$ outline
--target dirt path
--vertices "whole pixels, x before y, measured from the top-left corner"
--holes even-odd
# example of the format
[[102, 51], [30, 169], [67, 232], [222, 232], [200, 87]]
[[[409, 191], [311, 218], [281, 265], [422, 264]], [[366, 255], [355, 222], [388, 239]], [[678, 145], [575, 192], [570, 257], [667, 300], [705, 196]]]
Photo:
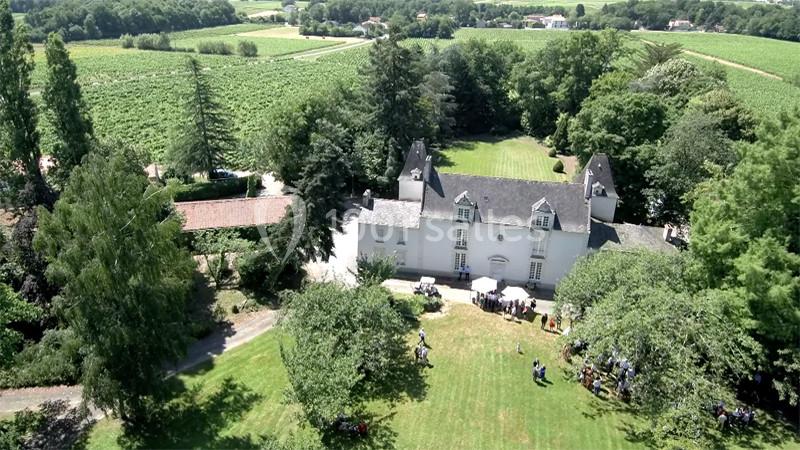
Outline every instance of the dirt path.
[[343, 45], [339, 45], [334, 47], [317, 50], [296, 54], [292, 59], [307, 59], [314, 58], [325, 55], [368, 45], [372, 43], [372, 40], [362, 40], [358, 42]]
[[[278, 315], [277, 311], [265, 309], [254, 313], [248, 318], [225, 329], [217, 331], [210, 336], [190, 346], [187, 352], [187, 357], [174, 368], [168, 372], [167, 376], [171, 376], [178, 372], [184, 371], [211, 359], [225, 352], [251, 341], [258, 336], [269, 330], [275, 325]], [[72, 406], [80, 403], [82, 390], [80, 386], [55, 386], [53, 387], [44, 387], [17, 389], [0, 391], [0, 414], [18, 411], [28, 408], [35, 408], [42, 403], [49, 400], [67, 400]]]
[[[764, 77], [781, 81], [783, 81], [783, 78], [777, 75], [752, 67], [737, 63], [713, 56], [686, 49], [682, 49], [682, 53], [692, 56], [699, 57], [699, 58], [714, 62], [727, 66], [757, 74]], [[645, 39], [641, 39], [642, 42], [653, 46], [656, 43]]]

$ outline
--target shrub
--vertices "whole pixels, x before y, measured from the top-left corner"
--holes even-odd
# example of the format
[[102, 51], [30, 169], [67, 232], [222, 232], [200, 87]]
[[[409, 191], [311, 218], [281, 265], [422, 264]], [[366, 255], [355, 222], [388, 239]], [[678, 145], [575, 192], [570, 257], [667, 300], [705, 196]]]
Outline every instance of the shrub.
[[357, 260], [357, 273], [356, 277], [359, 284], [367, 286], [372, 285], [379, 285], [384, 281], [394, 276], [396, 269], [396, 260], [394, 256], [390, 255], [385, 256], [373, 255], [369, 257], [365, 255], [360, 255]]
[[560, 160], [554, 164], [553, 169], [554, 172], [561, 173], [564, 171], [564, 166], [562, 161]]
[[251, 175], [247, 177], [247, 186], [246, 197], [255, 197], [258, 195], [259, 185], [259, 177], [255, 175]]
[[170, 51], [172, 50], [169, 37], [166, 33], [161, 33], [159, 34], [145, 34], [139, 35], [136, 39], [136, 47], [141, 50], [149, 50]]
[[258, 49], [255, 43], [251, 41], [238, 41], [238, 52], [240, 56], [245, 57], [256, 57], [258, 53]]
[[120, 37], [120, 43], [121, 47], [127, 49], [134, 48], [135, 44], [135, 40], [133, 36], [129, 34], [125, 34]]
[[[248, 188], [248, 178], [232, 178], [211, 182], [204, 182], [181, 185], [175, 195], [175, 201], [193, 201], [208, 200], [245, 194]], [[261, 185], [260, 179], [256, 178], [256, 185], [259, 189]]]
[[426, 312], [435, 312], [440, 311], [443, 305], [442, 299], [437, 297], [424, 297], [423, 310]]
[[556, 149], [552, 148], [548, 151], [548, 156], [552, 158], [556, 157], [557, 155]]
[[198, 53], [203, 54], [208, 54], [229, 55], [233, 54], [233, 47], [232, 45], [222, 41], [205, 41], [197, 43], [197, 49]]
[[13, 367], [0, 374], [0, 387], [11, 388], [65, 384], [74, 384], [79, 377], [81, 360], [80, 351], [80, 343], [71, 330], [67, 329], [54, 329], [45, 332], [40, 342], [27, 346], [14, 357]]

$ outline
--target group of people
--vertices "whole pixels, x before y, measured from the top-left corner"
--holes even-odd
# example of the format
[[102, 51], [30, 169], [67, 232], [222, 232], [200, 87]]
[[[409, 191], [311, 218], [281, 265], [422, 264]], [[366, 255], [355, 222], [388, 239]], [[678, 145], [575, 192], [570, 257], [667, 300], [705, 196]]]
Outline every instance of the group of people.
[[465, 281], [470, 281], [470, 279], [471, 269], [469, 265], [463, 265], [459, 267], [458, 272], [458, 280], [461, 281], [463, 276]]
[[583, 386], [592, 391], [595, 395], [599, 395], [602, 390], [603, 381], [599, 370], [597, 364], [600, 364], [605, 371], [607, 377], [611, 377], [614, 373], [615, 368], [620, 369], [616, 373], [616, 379], [617, 383], [615, 392], [618, 397], [625, 397], [629, 395], [631, 384], [636, 372], [631, 363], [625, 358], [619, 358], [615, 352], [604, 361], [602, 356], [598, 357], [597, 363], [591, 362], [589, 358], [584, 359], [582, 367], [578, 373], [578, 380]]
[[546, 330], [546, 326], [550, 325], [549, 326], [549, 331], [552, 333], [556, 333], [561, 330], [562, 318], [560, 313], [554, 316], [549, 315], [546, 313], [541, 316], [541, 329]]
[[713, 409], [721, 430], [727, 426], [736, 427], [745, 427], [754, 423], [756, 412], [748, 407], [737, 407], [732, 413], [726, 410], [724, 402], [720, 401]]
[[531, 300], [508, 300], [503, 298], [503, 296], [496, 291], [492, 291], [486, 294], [480, 293], [472, 301], [479, 306], [482, 310], [489, 312], [502, 312], [504, 316], [508, 315], [509, 317], [521, 320], [527, 320], [532, 316], [535, 306], [535, 301]]

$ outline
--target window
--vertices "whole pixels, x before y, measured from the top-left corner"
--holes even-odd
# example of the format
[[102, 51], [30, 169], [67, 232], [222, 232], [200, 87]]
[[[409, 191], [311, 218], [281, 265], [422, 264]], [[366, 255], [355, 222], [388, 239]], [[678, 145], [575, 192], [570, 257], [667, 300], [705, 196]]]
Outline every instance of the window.
[[467, 248], [467, 229], [455, 229], [455, 239], [456, 243], [455, 244], [456, 248], [460, 248], [465, 249]]
[[549, 228], [550, 216], [548, 215], [538, 214], [535, 216], [535, 220], [534, 224], [536, 227], [543, 228]]
[[529, 271], [529, 281], [540, 281], [542, 272], [543, 264], [541, 261], [531, 261]]
[[470, 221], [471, 217], [470, 219], [471, 208], [465, 207], [458, 207], [457, 210], [457, 220], [460, 221]]
[[466, 252], [456, 252], [455, 255], [454, 260], [453, 271], [457, 271], [462, 267], [466, 266]]
[[543, 236], [540, 236], [540, 239], [533, 241], [532, 254], [533, 257], [544, 257], [546, 249], [546, 241]]

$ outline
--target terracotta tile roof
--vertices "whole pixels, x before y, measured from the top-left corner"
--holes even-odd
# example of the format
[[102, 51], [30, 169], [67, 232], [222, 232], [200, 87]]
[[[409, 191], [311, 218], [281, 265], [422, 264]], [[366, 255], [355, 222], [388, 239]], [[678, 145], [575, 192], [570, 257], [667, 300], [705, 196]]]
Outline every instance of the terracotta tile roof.
[[207, 229], [246, 227], [274, 224], [280, 221], [286, 215], [286, 207], [292, 204], [292, 196], [266, 196], [262, 197], [186, 202], [175, 202], [175, 208], [184, 218], [184, 231], [191, 231]]

